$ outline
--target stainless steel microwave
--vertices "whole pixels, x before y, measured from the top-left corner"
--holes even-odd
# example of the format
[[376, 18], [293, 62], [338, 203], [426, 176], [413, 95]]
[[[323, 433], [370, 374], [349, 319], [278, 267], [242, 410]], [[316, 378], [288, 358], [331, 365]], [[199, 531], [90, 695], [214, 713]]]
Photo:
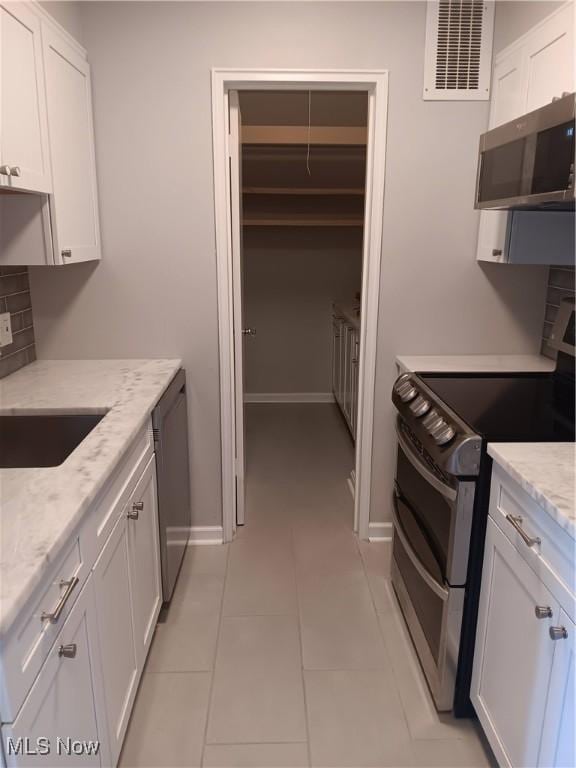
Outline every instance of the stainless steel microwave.
[[479, 156], [475, 207], [479, 209], [554, 208], [569, 209], [574, 207], [575, 94], [568, 94], [539, 109], [484, 133], [480, 138]]

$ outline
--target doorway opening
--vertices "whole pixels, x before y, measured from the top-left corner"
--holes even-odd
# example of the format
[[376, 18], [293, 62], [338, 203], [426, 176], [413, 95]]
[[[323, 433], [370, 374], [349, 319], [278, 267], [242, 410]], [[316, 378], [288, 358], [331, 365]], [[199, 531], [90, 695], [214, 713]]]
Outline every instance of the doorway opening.
[[[251, 509], [256, 511], [253, 494], [268, 483], [276, 483], [279, 496], [290, 498], [289, 486], [332, 508], [349, 509], [349, 524], [363, 538], [369, 538], [369, 516], [373, 405], [383, 197], [387, 83], [386, 73], [218, 72], [213, 72], [213, 112], [220, 342], [223, 497], [223, 540], [230, 541], [238, 524], [250, 524]], [[246, 477], [250, 496], [246, 507]]]

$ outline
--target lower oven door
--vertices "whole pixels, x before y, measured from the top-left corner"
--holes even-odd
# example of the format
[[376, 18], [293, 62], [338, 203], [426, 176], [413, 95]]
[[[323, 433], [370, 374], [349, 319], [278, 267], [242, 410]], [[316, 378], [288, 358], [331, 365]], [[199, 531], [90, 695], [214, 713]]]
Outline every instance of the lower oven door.
[[394, 532], [392, 574], [392, 582], [437, 708], [441, 711], [452, 710], [453, 704], [460, 638], [464, 597], [464, 587], [450, 587], [442, 578], [441, 569], [421, 527], [406, 501], [395, 490], [394, 501]]

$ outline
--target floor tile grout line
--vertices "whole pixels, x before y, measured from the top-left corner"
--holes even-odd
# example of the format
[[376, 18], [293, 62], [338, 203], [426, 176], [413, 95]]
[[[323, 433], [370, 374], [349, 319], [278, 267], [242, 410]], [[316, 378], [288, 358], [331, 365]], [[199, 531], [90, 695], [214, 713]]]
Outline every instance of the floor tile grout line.
[[361, 551], [360, 543], [360, 539], [356, 537], [357, 546], [362, 563], [362, 567], [367, 581], [370, 595], [378, 627], [379, 634], [382, 642], [384, 652], [389, 664], [392, 681], [397, 695], [410, 743], [410, 750], [413, 760], [415, 756], [412, 746], [413, 739], [407, 714], [398, 684], [393, 662], [391, 658], [387, 647], [379, 613], [377, 609], [376, 602], [370, 579], [368, 575], [367, 566]]
[[226, 562], [224, 570], [224, 576], [222, 592], [220, 600], [220, 607], [215, 647], [214, 650], [207, 710], [204, 731], [200, 765], [204, 766], [204, 760], [207, 743], [207, 736], [212, 710], [215, 675], [216, 671], [216, 662], [220, 643], [223, 617], [224, 601], [229, 565], [231, 542], [223, 545], [227, 547], [226, 554]]
[[292, 557], [294, 565], [294, 579], [296, 592], [298, 633], [299, 639], [301, 659], [301, 672], [304, 706], [305, 724], [307, 740], [307, 749], [308, 765], [312, 767], [311, 741], [309, 723], [309, 712], [306, 688], [304, 662], [304, 653], [302, 633], [301, 613], [300, 602], [300, 593], [296, 568], [297, 561], [296, 557], [293, 524], [290, 527], [290, 538]]

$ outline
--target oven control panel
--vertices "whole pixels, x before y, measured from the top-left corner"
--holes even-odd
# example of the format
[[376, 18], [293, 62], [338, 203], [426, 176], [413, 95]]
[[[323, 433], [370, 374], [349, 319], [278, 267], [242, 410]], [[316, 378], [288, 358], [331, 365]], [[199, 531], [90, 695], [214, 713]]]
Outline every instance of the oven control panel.
[[461, 475], [478, 475], [482, 439], [475, 433], [440, 401], [434, 395], [416, 375], [407, 373], [400, 376], [394, 384], [392, 399], [404, 421], [432, 454], [439, 464], [452, 474]]

